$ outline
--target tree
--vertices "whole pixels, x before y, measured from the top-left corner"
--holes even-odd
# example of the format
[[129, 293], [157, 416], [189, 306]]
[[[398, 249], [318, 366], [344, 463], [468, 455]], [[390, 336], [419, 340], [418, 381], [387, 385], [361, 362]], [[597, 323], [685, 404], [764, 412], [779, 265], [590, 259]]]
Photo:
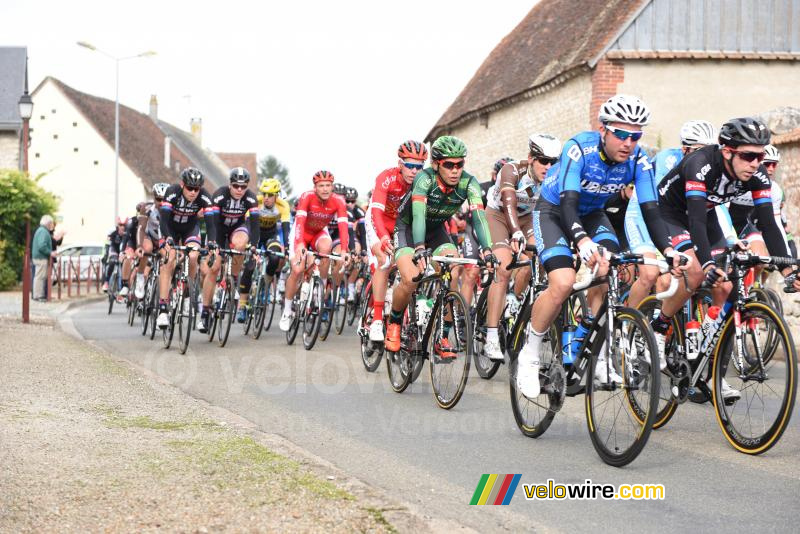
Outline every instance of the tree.
[[35, 232], [41, 218], [45, 214], [55, 214], [58, 206], [57, 198], [40, 187], [38, 183], [40, 176], [35, 179], [30, 178], [27, 174], [14, 170], [2, 169], [0, 173], [0, 289], [8, 289], [21, 279], [26, 239], [25, 237], [26, 217], [30, 216], [31, 233]]
[[282, 191], [286, 197], [291, 196], [293, 190], [291, 181], [288, 177], [289, 171], [275, 156], [271, 155], [265, 157], [259, 162], [258, 171], [259, 180], [270, 178], [275, 178], [279, 180], [282, 187]]

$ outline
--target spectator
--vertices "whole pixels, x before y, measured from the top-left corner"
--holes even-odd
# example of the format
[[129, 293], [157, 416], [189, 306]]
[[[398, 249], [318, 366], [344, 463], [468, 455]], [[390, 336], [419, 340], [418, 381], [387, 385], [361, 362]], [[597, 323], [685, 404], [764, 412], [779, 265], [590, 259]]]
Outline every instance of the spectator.
[[33, 288], [33, 296], [34, 300], [45, 300], [46, 285], [48, 272], [48, 261], [54, 254], [51, 233], [55, 227], [53, 218], [49, 215], [45, 215], [41, 218], [39, 227], [35, 232], [32, 245], [32, 257], [35, 268], [35, 276]]

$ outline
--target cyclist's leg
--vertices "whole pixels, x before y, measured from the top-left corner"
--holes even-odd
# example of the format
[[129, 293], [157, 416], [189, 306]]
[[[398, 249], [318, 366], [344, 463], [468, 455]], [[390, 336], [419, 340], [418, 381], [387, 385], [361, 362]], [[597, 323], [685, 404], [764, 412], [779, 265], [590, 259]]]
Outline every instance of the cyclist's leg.
[[[525, 266], [516, 271], [514, 282], [514, 292], [515, 296], [519, 296], [528, 284], [532, 275], [532, 271], [530, 266]], [[528, 215], [519, 217], [520, 226], [526, 237], [527, 243], [529, 245], [535, 246], [536, 243], [533, 231], [533, 220], [532, 213]], [[526, 256], [530, 257], [531, 253], [525, 253]]]
[[[607, 216], [603, 210], [599, 210], [588, 214], [581, 218], [584, 228], [593, 241], [610, 252], [614, 253], [618, 253], [620, 249], [619, 241], [609, 221]], [[608, 289], [608, 285], [605, 284], [593, 287], [587, 290], [587, 301], [591, 310], [592, 315], [596, 315], [605, 300]], [[608, 262], [604, 260], [600, 264], [598, 269], [597, 276], [601, 277], [606, 275], [608, 271]]]
[[498, 261], [498, 265], [495, 270], [495, 279], [488, 289], [486, 318], [487, 334], [487, 341], [499, 343], [497, 336], [497, 328], [506, 298], [506, 294], [511, 274], [506, 268], [512, 262], [512, 253], [509, 241], [510, 234], [504, 213], [488, 207], [485, 212], [489, 227], [491, 239], [493, 244], [492, 251]]
[[[620, 247], [624, 250], [628, 249], [632, 252], [650, 258], [656, 258], [658, 251], [653, 243], [640, 210], [636, 193], [634, 192], [626, 212], [624, 227], [624, 233], [629, 247]], [[658, 279], [660, 274], [657, 267], [648, 265], [638, 265], [638, 276], [631, 286], [627, 304], [635, 309], [643, 299], [648, 295]]]
[[403, 313], [408, 306], [413, 292], [417, 285], [412, 279], [420, 274], [420, 269], [413, 261], [414, 250], [410, 227], [398, 219], [394, 233], [395, 259], [400, 276], [400, 280], [394, 290], [391, 309], [385, 343], [386, 349], [393, 352], [399, 351], [400, 343], [400, 329]]
[[[467, 306], [470, 306], [475, 290], [480, 278], [480, 270], [478, 266], [474, 265], [465, 265], [463, 269], [463, 273], [461, 281], [461, 287], [460, 291], [465, 300]], [[462, 250], [462, 257], [476, 260], [480, 258], [480, 251], [477, 239], [470, 225], [468, 227], [464, 239]], [[457, 290], [457, 281], [454, 275], [453, 280], [452, 288]], [[457, 255], [457, 251], [454, 246], [451, 250]], [[446, 236], [446, 231], [442, 229]], [[443, 254], [446, 255], [454, 255], [452, 254]]]
[[[672, 216], [663, 214], [669, 235], [672, 236], [672, 245], [675, 250], [683, 253], [690, 257], [691, 263], [687, 272], [687, 280], [690, 291], [687, 291], [683, 283], [679, 284], [676, 293], [662, 302], [660, 318], [662, 328], [665, 323], [664, 333], [668, 329], [671, 318], [685, 303], [694, 291], [699, 287], [703, 280], [703, 271], [695, 253], [688, 227], [688, 220], [676, 220]], [[655, 320], [652, 325], [656, 328]]]

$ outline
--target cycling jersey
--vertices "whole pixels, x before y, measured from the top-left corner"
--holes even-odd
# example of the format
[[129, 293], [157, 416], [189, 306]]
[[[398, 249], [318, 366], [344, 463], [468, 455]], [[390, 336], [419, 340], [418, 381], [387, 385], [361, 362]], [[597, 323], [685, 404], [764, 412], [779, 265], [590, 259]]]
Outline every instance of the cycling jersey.
[[181, 236], [198, 237], [199, 244], [199, 231], [194, 231], [199, 222], [199, 215], [203, 215], [206, 225], [208, 240], [215, 241], [216, 231], [213, 215], [213, 211], [209, 211], [213, 203], [209, 194], [202, 187], [195, 200], [190, 202], [184, 195], [180, 184], [174, 184], [167, 189], [164, 199], [159, 207], [159, 220], [162, 239], [175, 238], [179, 233]]
[[263, 201], [260, 200], [260, 215], [259, 219], [261, 239], [262, 241], [276, 238], [279, 229], [278, 222], [281, 222], [282, 236], [284, 247], [288, 241], [289, 226], [291, 218], [289, 204], [282, 198], [276, 197], [275, 203], [272, 208], [268, 208], [263, 205]]
[[720, 147], [715, 144], [700, 149], [685, 157], [675, 168], [668, 172], [658, 185], [659, 202], [664, 216], [684, 225], [692, 239], [699, 260], [704, 267], [711, 262], [710, 244], [707, 235], [707, 212], [716, 206], [729, 202], [750, 192], [753, 200], [755, 217], [758, 221], [758, 228], [762, 231], [770, 254], [784, 256], [788, 255], [788, 249], [772, 215], [771, 196], [771, 182], [764, 167], [760, 166], [748, 181], [727, 177]]
[[348, 209], [348, 225], [350, 241], [350, 251], [354, 250], [356, 241], [357, 240], [363, 251], [366, 247], [365, 214], [364, 210], [360, 207], [356, 205], [352, 209]]
[[683, 158], [683, 151], [679, 148], [672, 148], [670, 149], [665, 149], [657, 153], [652, 162], [654, 168], [655, 184], [659, 183], [662, 178], [671, 170], [678, 165]]
[[[209, 209], [213, 214], [216, 227], [216, 237], [221, 241], [221, 245], [225, 246], [230, 235], [236, 230], [248, 231], [250, 245], [257, 245], [259, 241], [259, 232], [260, 228], [258, 203], [255, 194], [248, 189], [240, 199], [235, 199], [231, 194], [229, 186], [222, 186], [212, 195], [212, 205]], [[249, 219], [249, 229], [244, 225]]]
[[[509, 235], [521, 230], [520, 218], [531, 215], [540, 191], [540, 187], [528, 173], [527, 163], [510, 162], [505, 164], [498, 173], [496, 183], [488, 189], [487, 196], [488, 202], [487, 207], [500, 213], [505, 217], [509, 234], [501, 238], [493, 232], [492, 239], [496, 245], [498, 241], [508, 240]], [[502, 231], [501, 227], [494, 225], [498, 231]], [[531, 217], [525, 217], [529, 222]], [[530, 227], [530, 223], [524, 226]]]
[[304, 240], [308, 243], [329, 225], [331, 221], [335, 220], [344, 250], [348, 249], [349, 243], [347, 209], [342, 195], [333, 194], [324, 202], [313, 189], [302, 194], [297, 203], [295, 226], [293, 230], [295, 239], [294, 247]]
[[[335, 217], [330, 220], [328, 224], [328, 232], [331, 238], [334, 242], [338, 243], [340, 242], [339, 229], [339, 220]], [[346, 206], [346, 200], [344, 196], [336, 193], [331, 194], [331, 198], [335, 197], [341, 200], [342, 203]], [[349, 215], [348, 217], [348, 223], [349, 221]]]
[[456, 185], [452, 187], [448, 186], [438, 177], [438, 173], [431, 168], [426, 168], [417, 174], [409, 194], [407, 194], [400, 207], [399, 219], [412, 228], [412, 236], [414, 248], [425, 244], [426, 227], [430, 223], [436, 226], [442, 225], [460, 210], [462, 204], [466, 201], [469, 209], [473, 214], [473, 225], [482, 249], [491, 248], [491, 240], [482, 202], [480, 186], [474, 176], [464, 171]]
[[113, 255], [117, 255], [124, 249], [123, 245], [127, 235], [127, 222], [126, 224], [126, 230], [121, 234], [115, 229], [107, 235], [107, 254]]
[[390, 235], [394, 230], [395, 222], [399, 213], [399, 208], [403, 199], [412, 186], [403, 179], [400, 168], [394, 167], [381, 172], [376, 179], [375, 185], [369, 207], [374, 228], [379, 239]]

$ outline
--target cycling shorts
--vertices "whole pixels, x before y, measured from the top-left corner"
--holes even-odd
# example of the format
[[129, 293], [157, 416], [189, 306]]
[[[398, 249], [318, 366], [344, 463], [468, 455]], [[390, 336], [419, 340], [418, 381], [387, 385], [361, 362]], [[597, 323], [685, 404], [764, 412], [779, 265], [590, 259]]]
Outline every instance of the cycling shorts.
[[[316, 233], [312, 233], [304, 232], [302, 243], [309, 249], [317, 251], [320, 240], [325, 239], [330, 240], [330, 235], [328, 231], [328, 227], [327, 226]], [[289, 255], [290, 261], [294, 259], [295, 255], [295, 250], [297, 245], [296, 240], [296, 231], [297, 225], [293, 225], [289, 237]]]
[[[456, 250], [456, 246], [452, 242], [443, 222], [434, 222], [426, 226], [425, 247], [433, 251], [433, 255], [439, 255], [446, 250]], [[398, 219], [394, 231], [395, 259], [408, 255], [414, 254], [415, 249], [414, 244], [411, 225], [406, 225], [402, 220]]]
[[240, 223], [234, 226], [227, 227], [223, 227], [217, 236], [218, 244], [223, 245], [229, 248], [233, 248], [232, 238], [235, 232], [243, 232], [249, 237], [249, 227], [246, 221], [242, 220]]
[[[680, 216], [672, 212], [662, 210], [662, 216], [667, 227], [668, 234], [671, 236], [673, 248], [680, 252], [684, 252], [689, 249], [694, 249], [690, 233], [688, 229], [688, 215]], [[707, 235], [711, 248], [711, 255], [712, 257], [721, 253], [728, 244], [722, 228], [719, 222], [716, 210], [710, 210], [707, 215], [707, 223], [706, 227]]]
[[[504, 213], [499, 210], [492, 208], [485, 208], [485, 215], [488, 222], [493, 249], [500, 248], [510, 248], [511, 229]], [[519, 225], [527, 240], [534, 236], [532, 214], [518, 215]]]

